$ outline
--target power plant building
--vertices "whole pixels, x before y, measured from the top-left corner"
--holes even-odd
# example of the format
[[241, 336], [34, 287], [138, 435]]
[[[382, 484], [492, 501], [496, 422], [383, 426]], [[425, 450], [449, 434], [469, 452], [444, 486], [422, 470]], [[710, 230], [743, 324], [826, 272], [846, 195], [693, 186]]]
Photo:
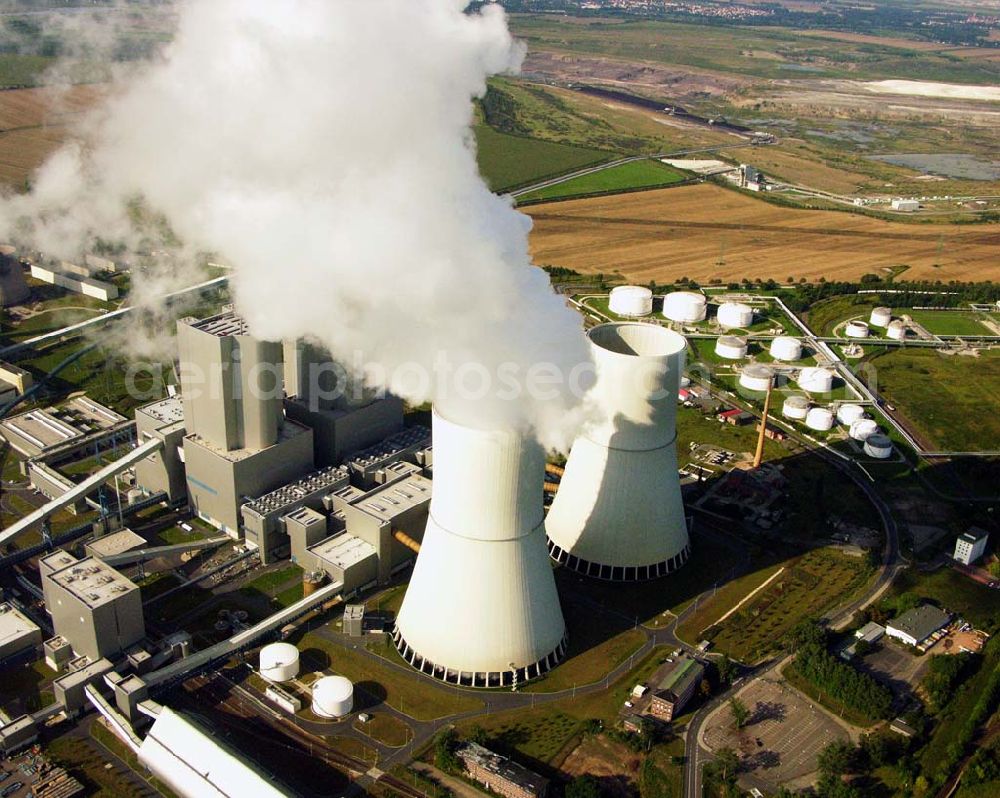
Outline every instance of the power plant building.
[[689, 555], [689, 536], [681, 495], [676, 452], [676, 400], [685, 359], [686, 343], [684, 337], [663, 327], [641, 324], [610, 324], [596, 327], [588, 331], [598, 372], [593, 394], [602, 414], [601, 421], [587, 426], [574, 442], [557, 493], [546, 520], [549, 550], [553, 559], [583, 574], [613, 581], [644, 580], [663, 576], [684, 565]]
[[33, 650], [42, 644], [42, 636], [40, 627], [13, 605], [9, 603], [1, 603], [0, 608], [0, 662], [26, 650]]
[[187, 498], [187, 483], [183, 455], [184, 438], [186, 433], [182, 400], [178, 397], [169, 397], [138, 408], [135, 413], [137, 439], [141, 443], [154, 439], [162, 440], [163, 448], [135, 464], [136, 485], [149, 495], [164, 491], [170, 504], [178, 504]]
[[64, 551], [57, 551], [41, 559], [39, 563], [46, 608], [52, 618], [55, 633], [69, 641], [76, 654], [95, 660], [105, 657], [113, 657], [142, 640], [145, 635], [140, 590], [133, 582], [99, 559], [92, 557], [79, 560]]
[[184, 319], [177, 323], [186, 434], [183, 449], [190, 505], [200, 517], [234, 537], [239, 537], [241, 525], [240, 506], [249, 497], [259, 496], [295, 479], [313, 468], [313, 431], [292, 421], [286, 421], [283, 412], [282, 348], [280, 343], [258, 341], [249, 334], [245, 321], [230, 311], [202, 320]]

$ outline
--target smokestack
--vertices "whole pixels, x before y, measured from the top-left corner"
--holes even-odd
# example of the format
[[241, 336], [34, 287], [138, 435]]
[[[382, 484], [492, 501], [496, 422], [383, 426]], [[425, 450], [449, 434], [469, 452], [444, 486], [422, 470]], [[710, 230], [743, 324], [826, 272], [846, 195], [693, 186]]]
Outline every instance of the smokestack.
[[537, 441], [512, 430], [474, 428], [453, 422], [434, 411], [435, 480], [430, 512], [420, 551], [393, 633], [396, 645], [405, 660], [423, 672], [450, 683], [476, 687], [509, 686], [540, 675], [552, 668], [566, 652], [566, 633], [553, 575], [546, 557], [542, 508], [543, 452]]
[[598, 374], [592, 395], [605, 420], [586, 427], [575, 441], [546, 523], [550, 555], [558, 562], [586, 575], [613, 581], [629, 581], [656, 578], [678, 569], [689, 557], [689, 540], [681, 496], [676, 455], [676, 408], [680, 377], [684, 368], [686, 341], [681, 335], [653, 324], [605, 324], [588, 331]]

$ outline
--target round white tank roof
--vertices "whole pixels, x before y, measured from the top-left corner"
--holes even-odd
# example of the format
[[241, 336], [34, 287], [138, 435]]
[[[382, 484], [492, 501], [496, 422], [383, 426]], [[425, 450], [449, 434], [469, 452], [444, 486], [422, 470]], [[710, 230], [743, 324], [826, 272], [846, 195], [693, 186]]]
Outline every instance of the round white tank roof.
[[901, 340], [905, 338], [907, 329], [905, 323], [900, 320], [894, 320], [888, 324], [886, 333], [888, 338], [896, 340]]
[[892, 319], [892, 312], [890, 308], [884, 307], [877, 307], [872, 310], [869, 321], [870, 325], [878, 327], [886, 327]]
[[824, 407], [815, 407], [808, 411], [806, 419], [806, 425], [813, 430], [822, 431], [827, 431], [832, 428], [834, 417], [832, 411]]
[[789, 362], [801, 359], [802, 355], [802, 347], [801, 343], [798, 339], [787, 336], [780, 336], [773, 340], [770, 347], [770, 354], [774, 359]]
[[759, 391], [766, 391], [770, 385], [774, 375], [773, 370], [766, 366], [758, 364], [749, 364], [742, 369], [740, 379], [740, 385], [748, 390]]
[[748, 347], [747, 339], [735, 336], [722, 336], [717, 339], [715, 349], [715, 353], [721, 357], [727, 359], [739, 359], [746, 356]]
[[787, 418], [798, 420], [804, 420], [807, 416], [811, 403], [807, 397], [800, 395], [789, 396], [783, 403], [782, 414]]
[[893, 445], [891, 441], [886, 435], [876, 433], [870, 436], [864, 441], [864, 452], [875, 459], [886, 459], [891, 456], [893, 449]]
[[798, 378], [798, 384], [804, 390], [815, 393], [829, 392], [832, 388], [834, 373], [828, 369], [820, 367], [808, 367], [802, 369]]
[[353, 707], [353, 694], [354, 690], [352, 682], [343, 676], [334, 675], [320, 678], [312, 687], [312, 708], [314, 713], [322, 717], [333, 718], [342, 717], [350, 713]]
[[860, 418], [851, 423], [849, 433], [851, 438], [858, 441], [865, 441], [873, 435], [878, 433], [879, 428], [877, 422], [872, 419]]
[[857, 338], [867, 338], [870, 334], [870, 329], [868, 323], [858, 320], [848, 322], [844, 331], [848, 337]]
[[754, 313], [752, 307], [743, 303], [731, 302], [726, 302], [720, 306], [717, 314], [717, 318], [720, 325], [725, 328], [745, 328], [752, 324]]
[[848, 426], [864, 416], [864, 410], [860, 405], [852, 404], [841, 404], [837, 410], [837, 420], [842, 424]]
[[703, 321], [707, 313], [707, 300], [705, 296], [699, 293], [686, 291], [678, 291], [665, 295], [663, 303], [663, 316], [673, 321], [690, 323]]
[[647, 315], [652, 312], [652, 303], [653, 299], [652, 292], [649, 288], [629, 285], [616, 287], [610, 292], [609, 305], [611, 312], [620, 316], [637, 317]]
[[261, 649], [259, 657], [260, 673], [262, 677], [274, 682], [286, 682], [296, 677], [299, 672], [299, 652], [294, 645], [284, 642], [276, 642], [265, 646]]

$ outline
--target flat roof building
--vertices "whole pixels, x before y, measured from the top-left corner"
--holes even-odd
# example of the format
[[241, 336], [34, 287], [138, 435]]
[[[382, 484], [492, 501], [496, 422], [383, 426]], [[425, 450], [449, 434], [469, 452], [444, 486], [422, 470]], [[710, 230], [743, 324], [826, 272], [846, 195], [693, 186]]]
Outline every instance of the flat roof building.
[[0, 606], [0, 662], [27, 650], [32, 650], [42, 644], [42, 635], [40, 627], [12, 604], [3, 602]]
[[87, 557], [94, 557], [102, 559], [148, 546], [146, 539], [129, 529], [122, 530], [99, 537], [85, 544], [84, 550]]
[[977, 561], [985, 552], [989, 537], [989, 532], [978, 527], [973, 527], [957, 538], [954, 553], [954, 559], [965, 565], [970, 565]]
[[136, 432], [139, 442], [156, 439], [163, 441], [163, 448], [135, 464], [136, 485], [147, 494], [166, 493], [169, 504], [178, 504], [187, 497], [187, 486], [183, 458], [183, 442], [187, 431], [185, 427], [183, 401], [180, 396], [172, 396], [137, 408], [135, 412]]
[[77, 654], [94, 660], [107, 656], [115, 656], [141, 640], [145, 634], [140, 590], [133, 582], [98, 558], [93, 557], [77, 560], [64, 551], [44, 558], [40, 563], [46, 608], [51, 616], [56, 634], [68, 640]]
[[346, 596], [367, 585], [377, 581], [379, 566], [379, 560], [375, 547], [360, 538], [346, 532], [341, 532], [308, 549], [316, 568], [327, 572], [333, 582], [341, 581], [344, 585], [342, 593]]
[[886, 624], [886, 633], [889, 637], [897, 639], [911, 646], [918, 646], [922, 644], [936, 632], [945, 627], [951, 621], [951, 616], [946, 612], [930, 604], [925, 604], [908, 611], [898, 618]]
[[77, 442], [83, 443], [86, 438], [128, 425], [128, 419], [107, 407], [84, 396], [78, 396], [58, 407], [31, 410], [9, 418], [0, 423], [0, 433], [16, 451], [27, 457], [35, 457]]
[[346, 463], [350, 471], [352, 483], [365, 490], [369, 490], [377, 486], [376, 473], [390, 464], [403, 460], [416, 464], [416, 454], [427, 448], [431, 440], [431, 433], [429, 429], [419, 425], [404, 429], [375, 445], [352, 455]]
[[496, 753], [474, 742], [466, 742], [457, 749], [456, 754], [462, 761], [470, 777], [505, 798], [542, 798], [548, 793], [549, 781], [545, 778], [505, 756]]

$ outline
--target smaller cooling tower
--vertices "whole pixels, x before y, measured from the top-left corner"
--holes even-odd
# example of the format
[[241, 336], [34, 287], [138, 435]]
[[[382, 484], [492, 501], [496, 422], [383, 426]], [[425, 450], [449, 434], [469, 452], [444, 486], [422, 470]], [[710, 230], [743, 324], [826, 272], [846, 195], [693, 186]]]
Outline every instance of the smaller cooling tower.
[[652, 311], [652, 293], [649, 288], [638, 286], [620, 286], [613, 289], [610, 294], [609, 305], [611, 312], [619, 316], [632, 317], [640, 317], [649, 315]]
[[282, 683], [289, 681], [297, 676], [299, 672], [299, 652], [295, 646], [285, 642], [276, 642], [263, 647], [260, 652], [260, 675], [271, 682]]
[[745, 338], [734, 336], [721, 336], [716, 340], [715, 352], [718, 356], [725, 359], [736, 360], [746, 357], [748, 349], [748, 344]]
[[830, 369], [811, 367], [801, 369], [798, 379], [798, 384], [800, 388], [811, 393], [824, 393], [829, 392], [832, 388], [834, 375]]
[[782, 336], [774, 339], [771, 344], [770, 349], [770, 353], [773, 359], [779, 361], [792, 362], [801, 359], [802, 355], [802, 347], [801, 342], [797, 339], [792, 337]]
[[743, 367], [740, 378], [740, 385], [747, 390], [756, 391], [767, 391], [771, 384], [774, 377], [774, 373], [772, 369], [766, 366], [757, 364], [751, 364]]
[[730, 302], [726, 302], [719, 307], [717, 318], [720, 325], [724, 328], [747, 328], [753, 323], [754, 312], [752, 307], [743, 303]]
[[848, 337], [855, 338], [867, 338], [870, 334], [870, 330], [869, 326], [866, 322], [858, 320], [848, 322], [844, 331]]
[[811, 405], [810, 401], [807, 397], [800, 395], [789, 396], [783, 403], [782, 415], [789, 419], [801, 421], [806, 419]]
[[[449, 683], [475, 687], [509, 686], [546, 673], [563, 656], [566, 646], [565, 627], [552, 570], [546, 555], [543, 501], [545, 455], [539, 443], [514, 430], [481, 428], [453, 422], [436, 411], [433, 416], [434, 484], [429, 515], [419, 554], [396, 623], [393, 640], [405, 661], [422, 672]], [[659, 325], [629, 325], [662, 332]], [[676, 385], [669, 404], [676, 406]]]
[[886, 329], [886, 334], [888, 338], [895, 340], [901, 340], [905, 339], [907, 332], [906, 324], [900, 320], [894, 320], [889, 323]]
[[325, 676], [315, 682], [312, 688], [312, 711], [318, 716], [330, 719], [341, 718], [349, 714], [353, 708], [353, 685], [350, 680], [342, 676]]
[[860, 405], [852, 404], [841, 404], [837, 410], [836, 416], [839, 423], [849, 427], [853, 423], [864, 416], [864, 410]]
[[872, 310], [869, 321], [869, 325], [877, 327], [887, 327], [892, 319], [892, 312], [890, 308], [884, 307], [877, 307]]
[[887, 459], [891, 457], [893, 452], [893, 444], [888, 436], [881, 434], [873, 434], [866, 439], [864, 443], [864, 450], [866, 454], [875, 459]]
[[546, 521], [550, 555], [559, 563], [587, 576], [614, 581], [631, 581], [655, 578], [674, 571], [686, 562], [689, 552], [688, 532], [680, 490], [676, 452], [676, 397], [687, 345], [683, 336], [662, 327], [643, 324], [620, 324], [595, 327], [589, 333], [598, 376], [592, 395], [602, 419], [586, 427], [573, 444], [561, 482]]
[[664, 297], [663, 310], [663, 316], [668, 319], [683, 323], [693, 323], [705, 320], [707, 313], [707, 300], [705, 296], [699, 293], [681, 291], [668, 294]]
[[859, 418], [850, 425], [849, 433], [851, 438], [857, 441], [865, 441], [873, 435], [878, 433], [878, 426], [877, 422], [871, 419], [863, 418]]
[[29, 298], [30, 290], [25, 280], [24, 273], [15, 255], [12, 247], [5, 246], [0, 253], [0, 306], [7, 307], [21, 304]]
[[813, 407], [808, 413], [805, 422], [808, 428], [818, 431], [828, 431], [832, 428], [834, 420], [833, 414], [828, 408], [822, 407]]

